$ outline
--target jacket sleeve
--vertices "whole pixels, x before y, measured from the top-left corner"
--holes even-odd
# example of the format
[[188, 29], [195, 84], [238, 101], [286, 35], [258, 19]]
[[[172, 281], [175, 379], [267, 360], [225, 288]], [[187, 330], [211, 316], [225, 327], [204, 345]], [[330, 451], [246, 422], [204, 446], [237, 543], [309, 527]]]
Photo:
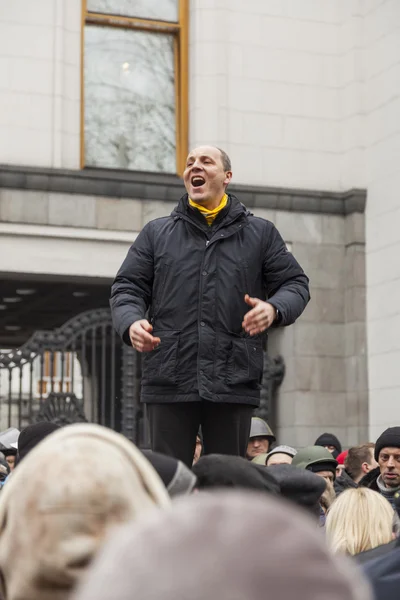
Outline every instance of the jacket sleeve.
[[126, 257], [116, 276], [112, 285], [110, 303], [113, 321], [115, 329], [126, 344], [131, 345], [129, 337], [129, 328], [137, 320], [144, 319], [147, 310], [151, 302], [154, 271], [153, 248], [151, 236], [150, 225], [146, 225], [140, 233], [134, 243], [130, 248]]
[[280, 313], [280, 318], [277, 324], [282, 325], [289, 325], [295, 322], [297, 318], [301, 315], [310, 299], [309, 288], [309, 281], [303, 270], [292, 254], [288, 251], [282, 238], [275, 226], [269, 222], [270, 229], [263, 260], [263, 270], [264, 280], [268, 298], [268, 302], [272, 304]]

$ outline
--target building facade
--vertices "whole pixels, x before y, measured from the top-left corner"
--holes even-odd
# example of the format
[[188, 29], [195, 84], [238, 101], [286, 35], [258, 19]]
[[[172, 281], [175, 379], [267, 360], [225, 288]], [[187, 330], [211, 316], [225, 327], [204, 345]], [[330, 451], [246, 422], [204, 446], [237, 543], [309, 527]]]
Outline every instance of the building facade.
[[[293, 327], [270, 334], [269, 353], [284, 356], [285, 373], [276, 408], [279, 441], [299, 446], [311, 443], [325, 429], [337, 434], [346, 446], [374, 438], [386, 427], [399, 421], [400, 356], [400, 267], [396, 258], [400, 215], [397, 203], [400, 149], [400, 4], [395, 0], [181, 0], [36, 0], [16, 0], [0, 7], [0, 287], [0, 325], [0, 343], [4, 349], [20, 344], [34, 328], [60, 324], [82, 309], [103, 307], [111, 280], [134, 238], [148, 220], [170, 213], [183, 191], [180, 176], [188, 147], [211, 143], [226, 149], [233, 163], [233, 191], [254, 213], [273, 221], [310, 277], [312, 300], [301, 319]], [[18, 294], [22, 282], [33, 295]]]

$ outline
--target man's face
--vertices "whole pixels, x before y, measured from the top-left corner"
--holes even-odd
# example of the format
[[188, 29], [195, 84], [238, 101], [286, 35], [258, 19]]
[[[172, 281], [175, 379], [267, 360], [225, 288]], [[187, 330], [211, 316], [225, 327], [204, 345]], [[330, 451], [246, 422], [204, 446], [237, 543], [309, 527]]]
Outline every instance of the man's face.
[[315, 473], [317, 475], [324, 478], [326, 481], [332, 484], [333, 484], [334, 480], [335, 479], [332, 471], [320, 471]]
[[233, 173], [224, 170], [221, 154], [219, 150], [212, 146], [201, 146], [191, 151], [187, 158], [185, 170], [183, 176], [184, 181], [187, 192], [190, 198], [195, 202], [206, 206], [211, 201], [220, 201], [224, 195], [226, 187], [231, 179]]
[[336, 468], [336, 477], [340, 477], [345, 469], [345, 465], [339, 464], [338, 464]]
[[336, 451], [336, 447], [331, 445], [327, 445], [329, 446], [323, 446], [327, 449], [328, 449], [330, 453], [334, 453], [332, 452]]
[[14, 468], [15, 464], [15, 455], [10, 455], [6, 457], [6, 460], [10, 467], [11, 472]]
[[378, 463], [379, 463], [380, 471], [384, 484], [388, 487], [396, 488], [396, 487], [400, 486], [400, 448], [390, 447], [382, 449], [379, 454]]
[[267, 437], [258, 436], [260, 437], [255, 437], [250, 439], [248, 443], [247, 452], [247, 457], [251, 459], [263, 453], [267, 453], [269, 450], [270, 443]]
[[292, 457], [285, 453], [275, 453], [269, 458], [267, 462], [267, 466], [283, 464], [291, 464], [293, 459], [292, 458]]

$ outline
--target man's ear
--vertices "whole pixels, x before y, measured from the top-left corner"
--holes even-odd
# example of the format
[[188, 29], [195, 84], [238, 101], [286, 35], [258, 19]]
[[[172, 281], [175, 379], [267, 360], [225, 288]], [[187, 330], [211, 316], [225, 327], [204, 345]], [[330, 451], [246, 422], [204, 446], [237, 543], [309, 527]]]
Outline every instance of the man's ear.
[[363, 473], [368, 473], [371, 469], [372, 468], [371, 465], [368, 464], [370, 463], [364, 462], [361, 466]]
[[232, 173], [231, 171], [227, 171], [225, 174], [225, 178], [224, 183], [226, 187], [230, 182], [232, 178]]

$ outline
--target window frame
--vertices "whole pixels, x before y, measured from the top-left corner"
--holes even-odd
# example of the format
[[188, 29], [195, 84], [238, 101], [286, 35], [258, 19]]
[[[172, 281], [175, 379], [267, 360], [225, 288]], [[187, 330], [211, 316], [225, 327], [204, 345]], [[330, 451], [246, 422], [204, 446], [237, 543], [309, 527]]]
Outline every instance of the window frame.
[[[175, 100], [176, 139], [176, 174], [182, 176], [185, 166], [188, 149], [188, 58], [189, 44], [188, 36], [189, 18], [189, 0], [178, 0], [178, 22], [173, 22], [90, 12], [87, 9], [87, 0], [82, 0], [81, 35], [81, 85], [80, 146], [80, 169], [95, 168], [85, 164], [85, 90], [84, 71], [85, 49], [85, 25], [93, 25], [111, 27], [162, 34], [174, 34]], [[106, 167], [96, 167], [101, 169]]]

